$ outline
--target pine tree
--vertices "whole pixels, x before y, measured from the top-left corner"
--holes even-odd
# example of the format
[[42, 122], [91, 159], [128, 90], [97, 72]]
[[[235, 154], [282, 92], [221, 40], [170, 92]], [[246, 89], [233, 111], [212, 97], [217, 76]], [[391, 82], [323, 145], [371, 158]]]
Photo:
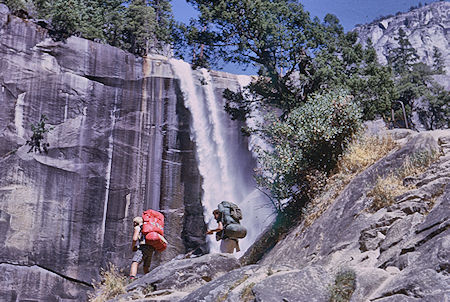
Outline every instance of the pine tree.
[[424, 107], [418, 109], [420, 121], [425, 125], [426, 129], [431, 129], [450, 128], [450, 92], [446, 90], [440, 85], [433, 81], [429, 90], [424, 96], [423, 100], [425, 103]]
[[411, 70], [413, 65], [419, 58], [417, 52], [414, 47], [413, 48], [408, 39], [404, 30], [401, 27], [398, 32], [398, 37], [395, 38], [399, 45], [397, 48], [392, 49], [389, 51], [388, 60], [394, 71], [398, 74], [403, 74]]
[[433, 48], [433, 67], [434, 71], [438, 74], [442, 74], [446, 72], [444, 70], [445, 64], [444, 60], [442, 56], [442, 52], [435, 46]]
[[392, 69], [390, 66], [384, 66], [379, 64], [375, 50], [370, 39], [368, 39], [366, 48], [363, 51], [362, 58], [362, 62], [360, 70], [353, 78], [352, 82], [348, 84], [351, 92], [362, 107], [363, 115], [363, 120], [370, 120], [378, 117], [382, 117], [386, 120], [389, 115], [393, 100], [397, 99], [397, 91], [395, 85]]
[[155, 27], [153, 41], [153, 46], [158, 50], [162, 49], [168, 44], [172, 41], [172, 31], [173, 19], [171, 10], [172, 10], [171, 6], [170, 1], [166, 0], [150, 0], [149, 5], [154, 9], [155, 15]]
[[166, 0], [71, 0], [65, 1], [61, 0], [0, 0], [5, 3], [15, 11], [32, 7], [32, 10], [37, 12], [33, 16], [50, 20], [51, 22], [49, 29], [51, 36], [58, 41], [63, 41], [73, 35], [119, 47], [138, 55], [146, 55], [151, 48], [162, 49], [172, 42], [172, 29], [173, 23], [170, 1]]
[[[433, 68], [421, 62], [416, 63], [418, 56], [416, 51], [407, 38], [404, 31], [400, 29], [396, 40], [399, 41], [399, 46], [390, 51], [389, 60], [393, 67], [395, 78], [395, 85], [397, 92], [397, 101], [402, 102], [406, 109], [407, 116], [410, 116], [415, 100], [421, 99], [426, 109], [418, 107], [419, 117], [424, 125], [429, 129], [433, 129], [436, 127], [442, 127], [448, 124], [448, 107], [445, 103], [449, 101], [448, 92], [434, 80], [432, 76], [439, 72], [443, 64], [438, 49], [434, 50], [434, 64]], [[400, 107], [394, 112], [396, 120], [403, 119]]]
[[54, 0], [49, 10], [51, 15], [51, 24], [52, 28], [50, 32], [54, 39], [58, 41], [63, 41], [72, 35], [78, 32], [80, 27], [81, 21], [81, 17], [82, 3], [78, 0]]
[[80, 22], [78, 30], [80, 35], [84, 38], [92, 40], [99, 42], [105, 42], [106, 40], [104, 32], [105, 15], [108, 11], [103, 8], [102, 1], [94, 0], [82, 0], [82, 6], [80, 10]]
[[124, 35], [125, 47], [132, 53], [137, 54], [142, 56], [146, 55], [149, 51], [151, 41], [154, 37], [154, 33], [156, 26], [154, 9], [150, 6], [149, 6], [145, 0], [132, 0], [125, 12]]

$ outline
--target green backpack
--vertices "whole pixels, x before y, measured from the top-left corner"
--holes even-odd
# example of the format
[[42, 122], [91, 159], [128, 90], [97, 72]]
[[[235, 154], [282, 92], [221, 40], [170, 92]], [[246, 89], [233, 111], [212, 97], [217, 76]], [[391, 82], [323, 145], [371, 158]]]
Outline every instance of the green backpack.
[[222, 213], [222, 217], [224, 225], [232, 224], [235, 223], [239, 223], [242, 218], [242, 212], [239, 207], [235, 204], [231, 202], [226, 201], [222, 201], [218, 206], [218, 210]]
[[218, 210], [222, 213], [222, 220], [224, 227], [223, 234], [218, 234], [222, 239], [225, 235], [226, 238], [232, 238], [237, 239], [245, 237], [247, 232], [246, 228], [239, 223], [242, 218], [242, 212], [240, 208], [235, 204], [231, 202], [226, 201], [222, 201], [218, 206]]

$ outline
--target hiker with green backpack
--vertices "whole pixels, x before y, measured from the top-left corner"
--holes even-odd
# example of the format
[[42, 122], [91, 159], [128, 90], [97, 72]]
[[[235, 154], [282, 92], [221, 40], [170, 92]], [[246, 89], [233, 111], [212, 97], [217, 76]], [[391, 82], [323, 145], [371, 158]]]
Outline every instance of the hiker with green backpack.
[[220, 252], [225, 253], [233, 253], [234, 251], [238, 252], [240, 251], [238, 239], [245, 238], [247, 231], [244, 226], [239, 223], [242, 218], [242, 212], [236, 204], [226, 201], [222, 201], [218, 206], [219, 207], [212, 212], [219, 226], [215, 229], [209, 230], [208, 229], [207, 234], [211, 234], [216, 233], [216, 240], [219, 241], [221, 240], [220, 248]]

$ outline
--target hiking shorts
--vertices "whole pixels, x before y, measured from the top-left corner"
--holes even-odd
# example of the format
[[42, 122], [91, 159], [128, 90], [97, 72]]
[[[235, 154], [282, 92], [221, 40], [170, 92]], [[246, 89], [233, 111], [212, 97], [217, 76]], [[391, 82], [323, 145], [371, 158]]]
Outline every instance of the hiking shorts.
[[238, 241], [239, 240], [235, 239], [225, 238], [227, 239], [222, 239], [220, 246], [220, 252], [223, 253], [233, 253], [236, 249], [236, 252], [239, 252], [240, 250], [239, 246]]
[[133, 256], [132, 261], [133, 262], [141, 263], [143, 260], [145, 267], [149, 267], [151, 263], [152, 256], [154, 249], [152, 246], [143, 244], [139, 246], [137, 251], [135, 252]]

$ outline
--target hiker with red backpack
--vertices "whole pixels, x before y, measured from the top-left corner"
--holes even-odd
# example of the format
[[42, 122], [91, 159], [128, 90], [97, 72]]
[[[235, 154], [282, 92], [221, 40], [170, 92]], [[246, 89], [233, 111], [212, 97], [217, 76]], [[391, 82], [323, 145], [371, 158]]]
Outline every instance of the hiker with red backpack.
[[208, 230], [206, 234], [211, 234], [216, 233], [216, 239], [217, 241], [221, 240], [220, 249], [220, 253], [233, 253], [234, 251], [238, 252], [240, 251], [238, 239], [245, 238], [247, 231], [244, 226], [239, 223], [242, 218], [242, 212], [236, 204], [226, 201], [222, 201], [218, 206], [213, 212], [214, 217], [218, 224], [218, 226], [216, 229]]
[[133, 256], [130, 272], [130, 279], [136, 278], [136, 276], [139, 264], [143, 262], [144, 275], [149, 272], [152, 256], [155, 251], [161, 252], [165, 250], [167, 246], [167, 242], [163, 236], [164, 228], [164, 216], [160, 212], [152, 210], [143, 211], [142, 217], [138, 216], [133, 219], [134, 229], [132, 240], [132, 251], [135, 252]]

